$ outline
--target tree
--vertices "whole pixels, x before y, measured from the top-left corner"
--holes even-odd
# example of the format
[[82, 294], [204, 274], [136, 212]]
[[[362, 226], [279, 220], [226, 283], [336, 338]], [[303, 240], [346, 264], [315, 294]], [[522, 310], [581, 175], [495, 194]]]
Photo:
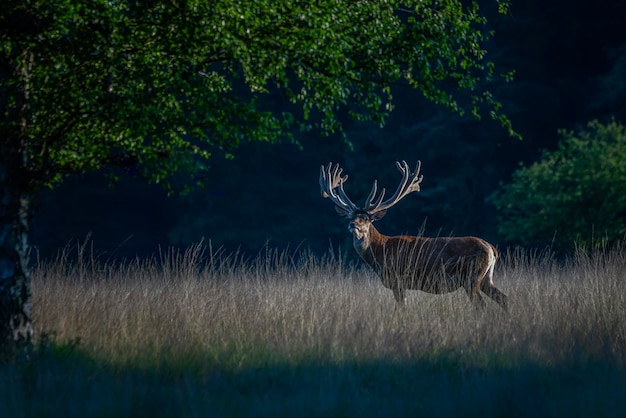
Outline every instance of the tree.
[[560, 131], [561, 140], [557, 149], [543, 152], [540, 160], [529, 166], [518, 169], [513, 175], [510, 183], [502, 185], [491, 198], [499, 211], [498, 229], [508, 242], [528, 245], [545, 245], [552, 242], [557, 249], [564, 249], [575, 243], [590, 245], [596, 242], [623, 240], [626, 230], [626, 127], [615, 121], [604, 124], [592, 120], [585, 129], [577, 131]]
[[[284, 137], [293, 139], [292, 128], [318, 129], [325, 134], [339, 133], [346, 118], [382, 122], [394, 105], [390, 86], [399, 83], [420, 90], [426, 98], [461, 113], [469, 111], [478, 116], [483, 109], [512, 132], [509, 122], [499, 111], [500, 105], [480, 83], [494, 76], [494, 67], [486, 61], [482, 44], [489, 36], [477, 6], [464, 7], [460, 0], [360, 2], [344, 0], [303, 1], [291, 0], [259, 0], [252, 2], [190, 0], [186, 1], [122, 2], [103, 0], [66, 1], [5, 0], [0, 10], [0, 317], [0, 344], [7, 348], [31, 338], [29, 273], [27, 268], [29, 201], [40, 188], [56, 186], [66, 175], [113, 167], [139, 172], [149, 180], [171, 187], [174, 173], [188, 173], [192, 182], [201, 182], [208, 158], [217, 149], [231, 153], [241, 141], [279, 141]], [[460, 101], [459, 91], [470, 91], [470, 101]]]

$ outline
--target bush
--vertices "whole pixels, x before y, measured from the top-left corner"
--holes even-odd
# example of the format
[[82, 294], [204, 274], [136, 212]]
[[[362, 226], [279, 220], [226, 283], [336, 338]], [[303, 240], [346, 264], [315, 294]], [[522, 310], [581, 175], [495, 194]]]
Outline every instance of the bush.
[[540, 160], [527, 167], [523, 166], [513, 173], [511, 183], [503, 185], [489, 198], [499, 211], [498, 231], [508, 242], [525, 245], [543, 245], [551, 243], [557, 248], [565, 248], [575, 244], [587, 246], [623, 238], [626, 230], [626, 127], [612, 120], [608, 125], [592, 120], [585, 129], [576, 132], [562, 130], [560, 134], [562, 138], [556, 150], [543, 152]]

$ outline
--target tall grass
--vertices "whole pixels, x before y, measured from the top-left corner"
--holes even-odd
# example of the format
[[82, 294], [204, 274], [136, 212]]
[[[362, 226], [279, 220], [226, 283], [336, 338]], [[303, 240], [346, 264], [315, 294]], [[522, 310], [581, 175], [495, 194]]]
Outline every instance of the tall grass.
[[60, 412], [62, 416], [381, 416], [422, 414], [432, 416], [508, 416], [515, 415], [622, 416], [626, 408], [626, 250], [621, 246], [589, 254], [581, 250], [566, 260], [557, 260], [548, 253], [509, 252], [497, 263], [495, 284], [509, 295], [510, 311], [508, 315], [489, 299], [487, 309], [478, 312], [463, 291], [437, 296], [409, 290], [406, 307], [396, 310], [393, 296], [368, 269], [330, 254], [324, 257], [268, 251], [252, 261], [198, 244], [183, 251], [171, 250], [149, 259], [119, 263], [98, 261], [86, 247], [78, 247], [78, 258], [64, 252], [53, 263], [38, 263], [33, 274], [34, 319], [38, 335], [43, 337], [29, 364], [4, 366], [0, 371], [0, 385], [12, 388], [0, 396], [0, 416], [40, 416]]

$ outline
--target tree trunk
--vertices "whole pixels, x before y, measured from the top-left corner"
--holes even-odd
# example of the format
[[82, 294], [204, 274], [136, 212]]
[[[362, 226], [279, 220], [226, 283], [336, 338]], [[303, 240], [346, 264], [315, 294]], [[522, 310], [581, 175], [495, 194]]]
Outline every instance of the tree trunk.
[[20, 348], [29, 346], [32, 338], [30, 275], [28, 268], [28, 260], [29, 205], [32, 188], [32, 178], [29, 172], [29, 123], [32, 115], [31, 108], [31, 73], [34, 60], [34, 55], [27, 46], [19, 55], [19, 64], [3, 67], [3, 71], [0, 75], [3, 79], [10, 79], [17, 76], [18, 83], [3, 83], [0, 92], [0, 107], [4, 118], [0, 135], [0, 361], [12, 358]]
[[5, 154], [0, 156], [0, 358], [11, 358], [18, 348], [30, 344], [32, 337], [30, 277], [28, 266], [28, 236], [29, 214], [29, 197], [25, 190], [19, 167], [16, 171], [16, 161], [11, 161], [11, 153], [5, 146], [0, 146], [0, 150]]

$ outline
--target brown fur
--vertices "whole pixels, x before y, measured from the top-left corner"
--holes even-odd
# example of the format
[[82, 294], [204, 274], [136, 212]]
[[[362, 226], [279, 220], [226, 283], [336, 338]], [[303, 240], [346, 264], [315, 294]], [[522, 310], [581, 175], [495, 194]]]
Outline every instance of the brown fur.
[[384, 200], [385, 188], [378, 194], [377, 181], [373, 183], [372, 189], [364, 205], [360, 207], [354, 204], [345, 193], [343, 186], [348, 177], [338, 165], [329, 164], [321, 167], [319, 181], [322, 196], [331, 200], [340, 216], [349, 219], [349, 229], [353, 236], [353, 243], [356, 250], [361, 257], [380, 277], [384, 286], [391, 289], [397, 302], [403, 303], [406, 289], [414, 289], [437, 294], [451, 292], [461, 288], [465, 289], [471, 301], [481, 306], [485, 305], [480, 294], [481, 290], [503, 308], [507, 310], [507, 296], [493, 285], [493, 272], [498, 253], [493, 245], [477, 237], [448, 237], [430, 238], [414, 236], [387, 236], [382, 234], [373, 226], [373, 222], [382, 218], [386, 212], [405, 196], [410, 193], [419, 191], [423, 176], [420, 175], [421, 161], [412, 173], [406, 161], [395, 163], [402, 175], [402, 179], [395, 193], [389, 199]]
[[368, 218], [358, 216], [350, 222], [350, 229], [353, 233], [353, 243], [358, 254], [381, 278], [383, 285], [392, 290], [397, 303], [403, 303], [406, 289], [412, 289], [437, 294], [452, 292], [460, 288], [465, 289], [471, 301], [481, 306], [485, 304], [479, 292], [481, 291], [498, 303], [503, 309], [507, 310], [507, 297], [493, 285], [493, 269], [498, 253], [493, 245], [477, 237], [446, 237], [432, 238], [413, 236], [387, 236], [380, 233]]

